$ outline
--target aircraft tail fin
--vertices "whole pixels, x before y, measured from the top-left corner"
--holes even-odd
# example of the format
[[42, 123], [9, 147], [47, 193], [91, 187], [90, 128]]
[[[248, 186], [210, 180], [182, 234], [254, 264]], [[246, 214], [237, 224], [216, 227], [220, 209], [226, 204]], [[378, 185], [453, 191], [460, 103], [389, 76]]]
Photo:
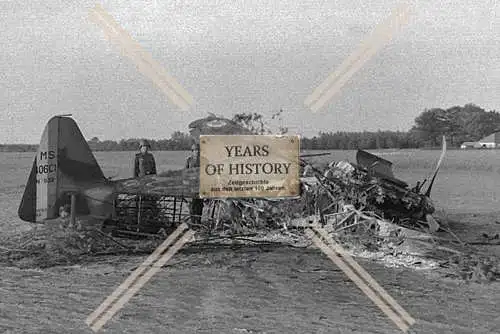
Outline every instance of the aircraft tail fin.
[[85, 211], [85, 199], [81, 196], [82, 190], [90, 185], [106, 181], [104, 175], [75, 121], [71, 117], [61, 116], [55, 116], [49, 120], [43, 132], [41, 140], [18, 211], [18, 215], [22, 220], [30, 222], [42, 222], [47, 219], [53, 219], [58, 217], [60, 207], [69, 203], [71, 193], [77, 193], [77, 208], [80, 212]]

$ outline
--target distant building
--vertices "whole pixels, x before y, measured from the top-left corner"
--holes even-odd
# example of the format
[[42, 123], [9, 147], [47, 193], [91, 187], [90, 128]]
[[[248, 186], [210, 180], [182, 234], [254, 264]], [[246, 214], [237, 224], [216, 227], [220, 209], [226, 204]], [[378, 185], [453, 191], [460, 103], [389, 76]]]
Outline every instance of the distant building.
[[462, 144], [460, 148], [463, 149], [467, 149], [478, 148], [480, 147], [478, 142], [466, 142], [462, 143]]
[[478, 141], [479, 147], [484, 148], [500, 148], [500, 131], [491, 134], [488, 136]]
[[461, 148], [461, 149], [480, 148], [500, 148], [500, 131], [498, 131], [487, 136], [476, 142], [466, 142], [462, 143]]

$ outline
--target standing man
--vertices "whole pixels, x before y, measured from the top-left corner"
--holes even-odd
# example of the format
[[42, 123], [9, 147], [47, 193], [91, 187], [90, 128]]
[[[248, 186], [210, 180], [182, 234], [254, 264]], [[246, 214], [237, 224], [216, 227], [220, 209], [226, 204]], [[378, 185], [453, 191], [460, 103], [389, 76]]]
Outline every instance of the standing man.
[[186, 164], [185, 168], [201, 167], [200, 166], [200, 159], [199, 144], [196, 143], [192, 145], [191, 149], [191, 153], [186, 160]]
[[[201, 218], [203, 210], [203, 200], [196, 196], [192, 200], [190, 205], [191, 221], [194, 224], [201, 224]], [[185, 167], [186, 169], [200, 167], [200, 158], [199, 143], [194, 143], [191, 148], [191, 155], [187, 158]]]
[[134, 177], [141, 177], [147, 175], [156, 175], [156, 165], [154, 157], [151, 153], [147, 152], [151, 147], [147, 140], [141, 140], [139, 145], [140, 147], [140, 153], [135, 154], [134, 173]]

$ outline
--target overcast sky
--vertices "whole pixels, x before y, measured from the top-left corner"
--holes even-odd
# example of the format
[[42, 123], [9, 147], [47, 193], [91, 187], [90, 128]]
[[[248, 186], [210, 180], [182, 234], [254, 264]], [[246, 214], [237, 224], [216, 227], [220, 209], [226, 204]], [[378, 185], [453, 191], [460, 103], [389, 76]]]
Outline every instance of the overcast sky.
[[368, 62], [320, 112], [312, 113], [305, 107], [304, 100], [359, 44], [399, 3], [392, 0], [255, 0], [125, 1], [101, 1], [102, 6], [191, 93], [197, 103], [187, 112], [180, 111], [105, 38], [101, 29], [87, 18], [88, 11], [96, 4], [90, 1], [18, 0], [0, 0], [0, 143], [38, 143], [45, 124], [52, 115], [72, 113], [86, 138], [114, 139], [136, 137], [167, 138], [176, 130], [187, 131], [188, 122], [211, 113], [227, 116], [240, 112], [257, 112], [267, 115], [284, 108], [284, 122], [292, 132], [310, 136], [322, 131], [409, 130], [416, 116], [426, 108], [462, 105], [472, 102], [488, 110], [500, 110], [500, 5], [498, 1], [445, 1], [419, 0], [411, 3], [410, 20], [387, 46]]

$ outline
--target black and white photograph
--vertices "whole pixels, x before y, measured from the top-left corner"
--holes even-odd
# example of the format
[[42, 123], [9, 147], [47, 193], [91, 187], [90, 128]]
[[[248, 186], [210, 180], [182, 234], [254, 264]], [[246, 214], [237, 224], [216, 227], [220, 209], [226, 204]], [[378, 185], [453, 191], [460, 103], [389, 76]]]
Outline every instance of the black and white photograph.
[[500, 334], [500, 1], [362, 0], [101, 0], [0, 0], [0, 334], [72, 333], [242, 333], [355, 333]]

